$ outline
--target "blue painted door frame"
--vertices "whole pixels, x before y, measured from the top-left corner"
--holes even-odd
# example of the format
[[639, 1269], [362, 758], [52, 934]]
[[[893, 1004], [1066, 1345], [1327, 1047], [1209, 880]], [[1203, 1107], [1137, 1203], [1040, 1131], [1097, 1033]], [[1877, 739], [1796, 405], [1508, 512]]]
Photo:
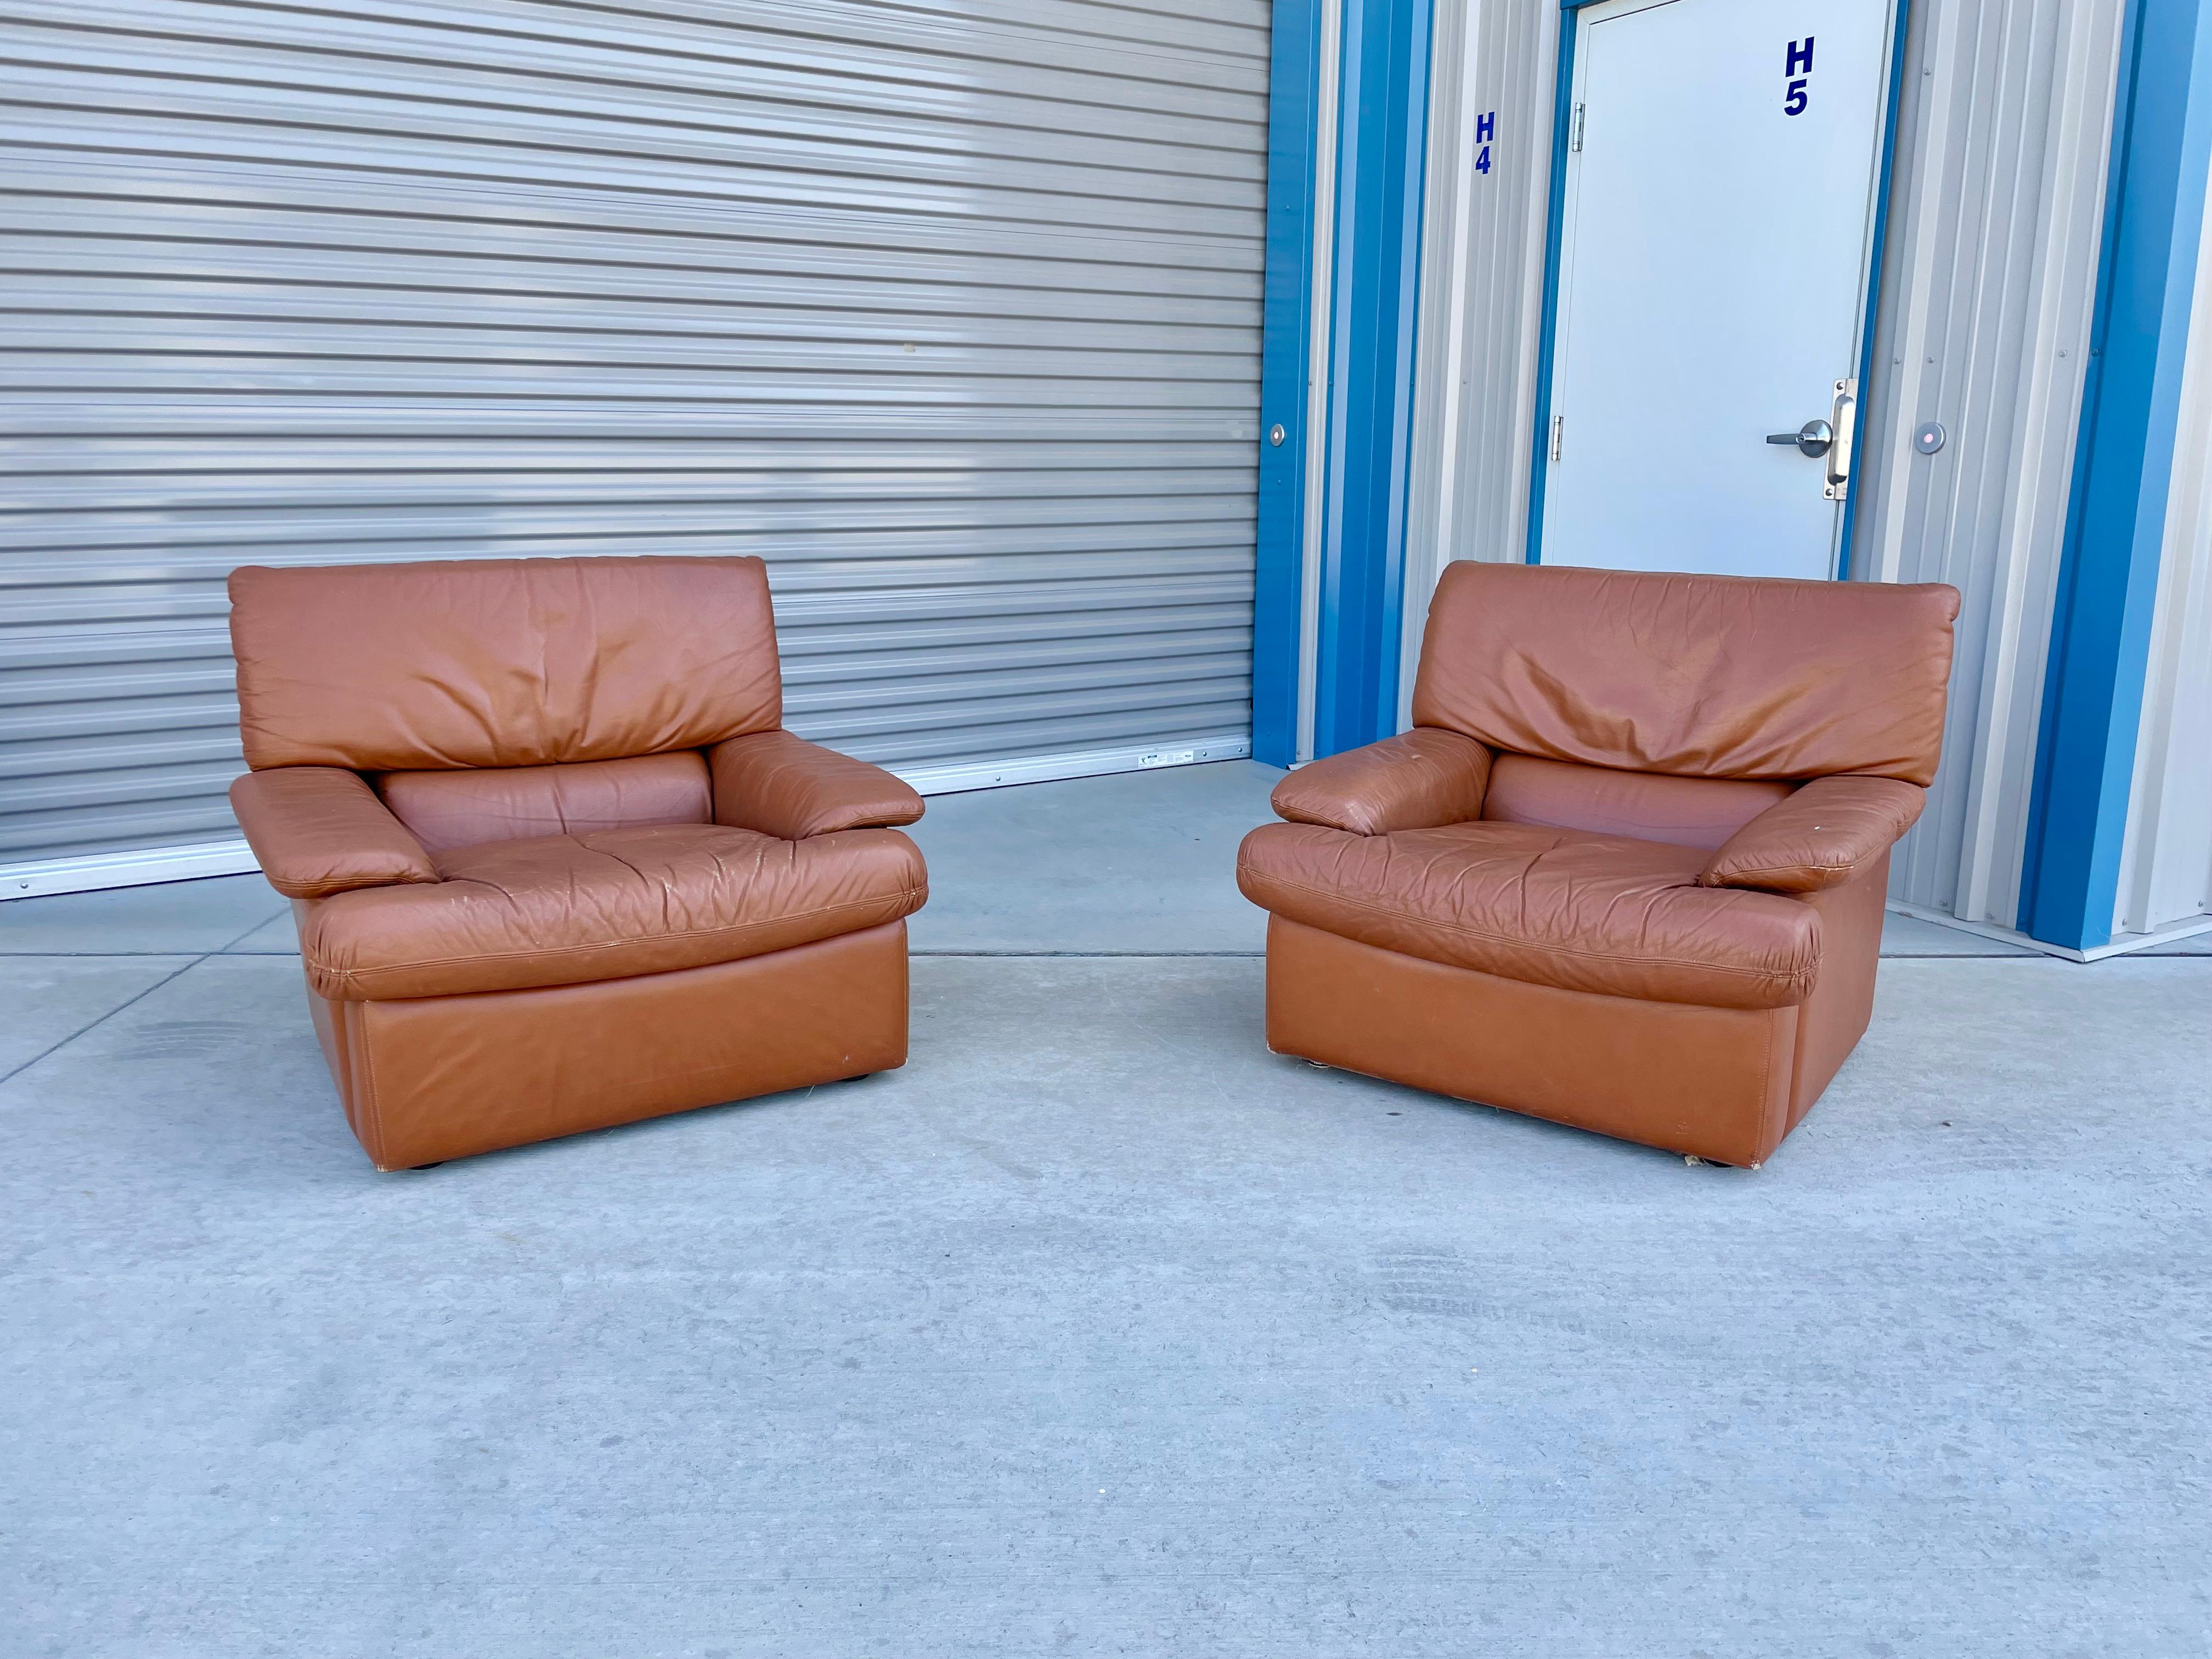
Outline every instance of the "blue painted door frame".
[[1395, 731], [1431, 37], [1431, 0], [1343, 0], [1334, 206], [1324, 430], [1306, 431], [1313, 329], [1314, 217], [1322, 8], [1318, 0], [1278, 0], [1274, 17], [1254, 678], [1255, 757], [1287, 766], [1296, 745], [1307, 468], [1316, 447], [1324, 470], [1313, 752], [1327, 756]]
[[2080, 951], [2110, 942], [2144, 690], [2209, 165], [2212, 167], [2212, 26], [2200, 19], [2200, 0], [2130, 0], [2126, 15], [2090, 357], [2050, 651], [2024, 867], [2020, 927], [2033, 938]]

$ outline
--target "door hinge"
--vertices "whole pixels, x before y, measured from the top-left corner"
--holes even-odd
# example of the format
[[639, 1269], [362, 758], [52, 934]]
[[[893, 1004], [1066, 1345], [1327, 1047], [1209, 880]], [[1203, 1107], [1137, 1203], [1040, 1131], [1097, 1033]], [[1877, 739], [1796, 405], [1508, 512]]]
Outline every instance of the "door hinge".
[[1573, 106], [1571, 123], [1571, 131], [1569, 148], [1571, 152], [1578, 153], [1583, 151], [1586, 107], [1586, 104], [1578, 101]]
[[1555, 415], [1553, 418], [1550, 440], [1549, 459], [1556, 463], [1561, 459], [1563, 448], [1564, 415]]

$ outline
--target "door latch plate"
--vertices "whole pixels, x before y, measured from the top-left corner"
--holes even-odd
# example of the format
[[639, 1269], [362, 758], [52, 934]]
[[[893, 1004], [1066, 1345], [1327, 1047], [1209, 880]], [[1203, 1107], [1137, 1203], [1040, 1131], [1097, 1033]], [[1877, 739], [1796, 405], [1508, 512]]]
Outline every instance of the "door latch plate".
[[1833, 382], [1833, 403], [1831, 419], [1834, 437], [1826, 456], [1826, 477], [1823, 492], [1825, 500], [1841, 501], [1847, 500], [1854, 461], [1856, 382], [1855, 379], [1840, 379]]

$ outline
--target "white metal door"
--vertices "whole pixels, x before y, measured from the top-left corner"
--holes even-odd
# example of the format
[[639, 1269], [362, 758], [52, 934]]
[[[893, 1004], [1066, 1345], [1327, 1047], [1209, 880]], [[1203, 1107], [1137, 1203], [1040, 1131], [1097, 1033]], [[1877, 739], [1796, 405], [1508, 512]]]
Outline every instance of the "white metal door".
[[1834, 574], [1844, 495], [1887, 80], [1890, 0], [1614, 0], [1579, 15], [1569, 135], [1539, 557], [1547, 564], [1819, 578]]

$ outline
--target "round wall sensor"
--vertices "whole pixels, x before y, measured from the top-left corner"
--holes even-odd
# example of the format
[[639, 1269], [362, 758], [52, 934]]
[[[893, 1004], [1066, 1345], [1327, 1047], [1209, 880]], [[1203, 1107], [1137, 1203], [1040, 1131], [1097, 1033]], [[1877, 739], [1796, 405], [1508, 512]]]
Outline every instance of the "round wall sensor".
[[1947, 440], [1946, 429], [1940, 422], [1929, 422], [1919, 426], [1915, 434], [1914, 440], [1916, 449], [1923, 455], [1933, 455], [1942, 450]]

